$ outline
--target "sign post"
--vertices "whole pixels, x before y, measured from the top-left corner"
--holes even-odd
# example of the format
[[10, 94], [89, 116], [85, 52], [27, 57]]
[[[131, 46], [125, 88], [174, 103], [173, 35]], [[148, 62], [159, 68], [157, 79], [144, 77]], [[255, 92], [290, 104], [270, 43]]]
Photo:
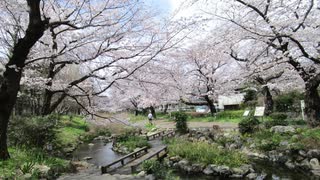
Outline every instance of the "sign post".
[[249, 115], [250, 111], [251, 110], [245, 110], [243, 116], [246, 117]]
[[254, 116], [257, 117], [263, 117], [264, 115], [265, 107], [256, 107], [255, 110]]
[[304, 111], [305, 107], [305, 101], [303, 100], [301, 100], [301, 110], [303, 122], [305, 119]]

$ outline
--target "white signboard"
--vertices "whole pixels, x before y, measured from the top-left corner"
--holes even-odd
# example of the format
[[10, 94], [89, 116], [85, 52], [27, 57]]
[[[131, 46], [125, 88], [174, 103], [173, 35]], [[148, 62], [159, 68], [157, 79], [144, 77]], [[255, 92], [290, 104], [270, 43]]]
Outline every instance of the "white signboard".
[[249, 115], [250, 111], [251, 110], [245, 110], [243, 116], [245, 117]]
[[254, 116], [259, 117], [265, 116], [264, 115], [265, 107], [256, 107], [255, 110]]
[[303, 100], [301, 100], [301, 107], [302, 119], [305, 120], [304, 113], [305, 105], [305, 101]]

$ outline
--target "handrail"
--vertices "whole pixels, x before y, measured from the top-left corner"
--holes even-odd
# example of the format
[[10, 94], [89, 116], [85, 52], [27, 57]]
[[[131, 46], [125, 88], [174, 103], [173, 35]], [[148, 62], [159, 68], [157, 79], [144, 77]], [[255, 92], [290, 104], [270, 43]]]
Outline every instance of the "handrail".
[[166, 131], [162, 131], [155, 133], [148, 136], [146, 136], [147, 140], [150, 140], [150, 137], [155, 138], [157, 136], [159, 136], [165, 132]]
[[137, 156], [137, 154], [143, 151], [147, 152], [148, 148], [149, 147], [144, 146], [146, 147], [144, 147], [138, 150], [128, 154], [112, 162], [105, 166], [102, 166], [101, 169], [102, 174], [107, 173], [107, 168], [108, 168], [113, 165], [118, 163], [121, 162], [121, 165], [124, 166], [124, 160], [128, 158], [133, 156], [135, 159]]
[[164, 137], [168, 137], [170, 136], [168, 135], [173, 136], [175, 135], [175, 131], [171, 131], [165, 134], [164, 134], [161, 138], [163, 141]]
[[162, 158], [160, 157], [160, 153], [163, 151], [166, 153], [163, 155], [166, 155], [168, 151], [167, 146], [165, 146], [161, 148], [151, 154], [142, 160], [139, 161], [135, 163], [130, 166], [131, 168], [131, 173], [135, 173], [136, 171], [137, 166], [138, 166], [143, 162], [146, 160], [148, 160], [155, 156], [157, 156], [157, 160], [158, 159]]

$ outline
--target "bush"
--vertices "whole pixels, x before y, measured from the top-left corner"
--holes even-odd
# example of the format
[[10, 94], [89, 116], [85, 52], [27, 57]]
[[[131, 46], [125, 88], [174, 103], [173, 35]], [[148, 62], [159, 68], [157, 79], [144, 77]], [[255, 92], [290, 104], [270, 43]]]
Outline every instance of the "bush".
[[252, 133], [256, 130], [257, 130], [260, 123], [258, 119], [251, 114], [247, 117], [241, 120], [241, 121], [238, 126], [239, 126], [239, 131], [241, 134]]
[[153, 174], [158, 173], [161, 168], [162, 170], [162, 166], [160, 162], [155, 160], [147, 160], [143, 162], [142, 167], [144, 171], [148, 174]]
[[246, 103], [250, 101], [254, 101], [257, 100], [257, 91], [255, 90], [249, 89], [245, 91], [244, 99], [244, 103]]
[[274, 113], [270, 114], [271, 119], [276, 120], [283, 120], [287, 119], [287, 115], [284, 113], [279, 113], [281, 112], [277, 113]]
[[271, 119], [272, 120], [268, 120], [264, 122], [265, 127], [269, 129], [270, 128], [274, 126], [287, 126], [289, 124], [287, 120], [286, 122], [287, 115], [284, 113], [273, 113], [270, 115]]
[[9, 141], [11, 145], [25, 145], [33, 147], [38, 147], [42, 148], [46, 143], [50, 143], [54, 141], [57, 127], [56, 125], [60, 118], [56, 115], [49, 115], [47, 116], [25, 117], [17, 116], [13, 117], [10, 122], [9, 127]]
[[276, 111], [281, 112], [300, 112], [300, 100], [302, 100], [304, 98], [302, 93], [294, 91], [293, 92], [285, 93], [287, 94], [282, 94], [276, 97], [274, 100], [275, 107]]
[[123, 135], [118, 136], [116, 140], [117, 146], [123, 146], [127, 148], [129, 150], [127, 151], [133, 152], [136, 148], [140, 148], [145, 147], [145, 146], [150, 147], [150, 145], [146, 139], [146, 138], [139, 136], [135, 136], [127, 134], [123, 134]]
[[142, 167], [143, 171], [144, 171], [148, 174], [152, 174], [154, 175], [156, 179], [171, 180], [179, 179], [179, 178], [173, 175], [171, 170], [170, 170], [163, 165], [158, 161], [154, 160], [147, 160], [143, 162]]
[[188, 131], [187, 122], [187, 115], [185, 113], [181, 112], [178, 112], [174, 114], [174, 118], [176, 122], [176, 128], [178, 132], [182, 133], [186, 133]]

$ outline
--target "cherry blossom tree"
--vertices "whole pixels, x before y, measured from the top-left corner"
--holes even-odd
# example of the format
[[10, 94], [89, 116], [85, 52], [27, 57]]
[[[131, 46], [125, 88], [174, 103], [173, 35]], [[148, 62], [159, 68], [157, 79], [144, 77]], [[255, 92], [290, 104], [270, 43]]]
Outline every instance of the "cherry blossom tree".
[[[267, 0], [263, 2], [250, 2], [239, 0], [235, 0], [236, 4], [233, 5], [240, 8], [242, 12], [233, 12], [236, 18], [230, 18], [228, 19], [255, 38], [265, 43], [265, 47], [276, 50], [276, 54], [281, 57], [299, 74], [305, 85], [305, 95], [306, 109], [305, 109], [308, 119], [309, 126], [315, 127], [320, 124], [320, 99], [317, 89], [320, 83], [319, 60], [319, 34], [319, 8], [314, 0], [296, 1], [271, 1]], [[277, 66], [277, 61], [271, 61], [270, 63]]]
[[[45, 94], [43, 104], [42, 114], [47, 114], [51, 112], [67, 97], [71, 98], [89, 113], [93, 112], [84, 106], [79, 99], [87, 98], [90, 103], [90, 97], [101, 94], [109, 88], [118, 80], [127, 78], [140, 68], [152, 60], [160, 53], [175, 45], [172, 41], [179, 33], [180, 29], [165, 27], [169, 31], [162, 32], [161, 23], [152, 18], [152, 14], [145, 10], [140, 2], [135, 0], [111, 1], [74, 1], [64, 0], [60, 1], [50, 0], [46, 1], [34, 0], [20, 0], [16, 2], [4, 1], [0, 2], [0, 7], [2, 11], [1, 41], [2, 45], [1, 53], [7, 56], [4, 63], [5, 67], [1, 80], [0, 97], [0, 159], [10, 158], [7, 149], [7, 129], [10, 115], [16, 100], [25, 67], [29, 69], [36, 69], [44, 67], [42, 77]], [[77, 65], [79, 70], [78, 76], [70, 78], [61, 78], [73, 65]], [[29, 82], [26, 78], [23, 82]]]

